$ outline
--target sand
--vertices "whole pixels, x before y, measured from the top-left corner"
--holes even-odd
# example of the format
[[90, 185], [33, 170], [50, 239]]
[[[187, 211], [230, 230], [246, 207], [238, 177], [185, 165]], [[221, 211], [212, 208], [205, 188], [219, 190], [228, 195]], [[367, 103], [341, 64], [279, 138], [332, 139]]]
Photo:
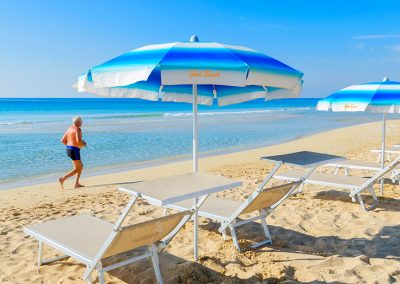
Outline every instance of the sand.
[[[385, 196], [379, 197], [380, 205], [373, 211], [363, 213], [358, 204], [352, 203], [347, 191], [308, 185], [303, 192], [287, 200], [268, 217], [273, 245], [239, 253], [234, 249], [230, 236], [225, 242], [217, 230], [219, 225], [206, 219], [201, 219], [200, 240], [200, 262], [194, 263], [192, 255], [192, 223], [187, 224], [160, 256], [161, 270], [166, 283], [257, 283], [261, 282], [310, 283], [332, 282], [339, 283], [392, 283], [400, 280], [400, 188], [388, 181], [385, 186]], [[72, 258], [36, 268], [37, 243], [33, 238], [25, 236], [21, 229], [25, 225], [82, 213], [87, 213], [114, 222], [130, 197], [117, 191], [118, 184], [154, 179], [191, 171], [191, 161], [185, 161], [172, 164], [87, 178], [83, 177], [82, 181], [87, 187], [77, 190], [72, 190], [73, 181], [66, 182], [64, 191], [59, 190], [57, 182], [0, 191], [0, 283], [80, 283], [85, 267]], [[254, 191], [257, 185], [273, 166], [259, 160], [259, 156], [303, 150], [309, 150], [341, 155], [358, 160], [373, 161], [377, 158], [368, 149], [380, 146], [381, 126], [378, 122], [329, 131], [279, 145], [201, 159], [199, 170], [215, 174], [220, 174], [243, 182], [243, 187], [222, 193], [218, 195], [241, 201]], [[153, 283], [155, 279], [150, 260], [146, 260], [133, 265], [123, 267], [106, 273], [106, 280], [110, 283]], [[127, 223], [138, 222], [161, 216], [161, 209], [142, 201], [135, 205]], [[259, 224], [255, 223], [239, 229], [239, 237], [243, 246], [259, 236], [260, 231]], [[391, 120], [388, 124], [388, 145], [400, 141], [399, 123]], [[44, 257], [54, 256], [57, 252], [46, 247]], [[353, 173], [362, 176], [370, 176], [365, 172]], [[327, 172], [333, 169], [320, 169]]]

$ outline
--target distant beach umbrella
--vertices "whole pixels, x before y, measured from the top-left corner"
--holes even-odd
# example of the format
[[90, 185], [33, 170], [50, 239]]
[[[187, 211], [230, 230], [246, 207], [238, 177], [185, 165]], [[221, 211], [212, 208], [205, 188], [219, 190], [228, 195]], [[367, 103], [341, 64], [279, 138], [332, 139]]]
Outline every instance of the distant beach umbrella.
[[220, 106], [244, 102], [260, 98], [271, 99], [298, 97], [301, 91], [303, 73], [288, 66], [283, 63], [260, 52], [244, 47], [208, 42], [199, 42], [197, 36], [192, 36], [189, 42], [178, 42], [145, 46], [131, 51], [102, 64], [92, 68], [78, 79], [77, 86], [79, 92], [86, 92], [108, 97], [126, 97], [143, 99], [193, 103], [193, 170], [197, 171], [198, 167], [197, 146], [198, 127], [197, 118], [197, 104], [212, 105], [215, 99]]
[[[331, 110], [335, 112], [349, 111], [350, 112], [362, 112], [367, 111], [377, 113], [383, 113], [382, 136], [382, 143], [381, 164], [382, 168], [384, 167], [385, 159], [386, 113], [400, 113], [400, 82], [390, 81], [386, 76], [382, 82], [376, 82], [350, 86], [338, 91], [327, 97], [319, 101], [317, 105], [317, 110], [326, 111]], [[383, 195], [383, 179], [382, 181], [381, 192]]]

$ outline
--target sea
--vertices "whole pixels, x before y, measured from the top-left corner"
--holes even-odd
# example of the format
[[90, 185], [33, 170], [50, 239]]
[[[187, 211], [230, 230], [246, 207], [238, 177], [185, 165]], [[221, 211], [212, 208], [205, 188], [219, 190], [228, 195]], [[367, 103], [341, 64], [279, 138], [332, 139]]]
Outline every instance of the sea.
[[[88, 146], [81, 151], [85, 176], [138, 168], [191, 158], [192, 144], [192, 104], [168, 102], [155, 102], [136, 99], [100, 98], [0, 98], [0, 144], [2, 150], [0, 156], [0, 189], [55, 180], [66, 172], [71, 169], [71, 162], [60, 140], [64, 132], [71, 124], [71, 117], [78, 115], [83, 118], [83, 137]], [[199, 152], [201, 157], [277, 144], [320, 132], [341, 127], [381, 120], [381, 115], [366, 113], [343, 113], [321, 112], [315, 110], [318, 99], [285, 99], [268, 101], [259, 100], [222, 107], [214, 106], [199, 106]]]

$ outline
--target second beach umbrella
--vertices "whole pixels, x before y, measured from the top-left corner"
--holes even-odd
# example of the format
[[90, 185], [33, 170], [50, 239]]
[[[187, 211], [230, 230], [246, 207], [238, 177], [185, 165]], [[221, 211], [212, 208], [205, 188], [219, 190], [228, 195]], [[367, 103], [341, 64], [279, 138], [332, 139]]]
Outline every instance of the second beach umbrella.
[[[350, 112], [362, 112], [367, 111], [377, 113], [383, 113], [382, 134], [381, 168], [384, 168], [385, 158], [386, 114], [389, 113], [400, 113], [400, 82], [391, 81], [386, 77], [380, 82], [375, 82], [357, 85], [353, 85], [338, 91], [327, 97], [319, 101], [317, 105], [317, 110], [327, 111], [330, 110], [337, 112], [347, 111]], [[383, 196], [383, 179], [381, 182], [381, 193]]]

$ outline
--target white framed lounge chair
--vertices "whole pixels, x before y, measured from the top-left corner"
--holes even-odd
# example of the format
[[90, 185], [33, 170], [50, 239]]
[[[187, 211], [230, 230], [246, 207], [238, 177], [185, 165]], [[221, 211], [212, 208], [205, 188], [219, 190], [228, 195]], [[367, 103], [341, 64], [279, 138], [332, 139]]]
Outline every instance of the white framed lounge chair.
[[[88, 215], [78, 215], [50, 221], [25, 227], [23, 229], [25, 233], [37, 239], [39, 243], [38, 260], [38, 266], [69, 257], [72, 257], [88, 266], [83, 275], [83, 279], [91, 284], [91, 274], [93, 270], [97, 270], [100, 283], [105, 283], [104, 277], [104, 273], [113, 269], [133, 263], [146, 258], [151, 258], [156, 277], [157, 283], [163, 283], [159, 267], [158, 254], [177, 233], [191, 216], [193, 211], [189, 210], [137, 224], [122, 227], [122, 223], [126, 217], [136, 198], [132, 198], [128, 205], [115, 224], [110, 223], [98, 218]], [[102, 262], [109, 257], [131, 251], [141, 247], [146, 247], [148, 248], [145, 254], [134, 257], [103, 267]], [[64, 253], [65, 255], [46, 260], [42, 259], [43, 243]]]
[[[209, 196], [200, 207], [198, 211], [199, 216], [211, 219], [221, 223], [219, 231], [226, 240], [226, 229], [229, 229], [235, 246], [240, 253], [242, 250], [239, 244], [235, 229], [236, 228], [254, 221], [259, 220], [263, 229], [266, 239], [251, 246], [252, 249], [267, 244], [273, 244], [266, 220], [267, 216], [279, 205], [292, 194], [295, 189], [302, 183], [302, 180], [264, 189], [262, 188], [264, 184], [243, 202], [220, 198], [213, 195]], [[183, 201], [172, 205], [165, 206], [166, 210], [171, 209], [179, 211], [186, 210], [191, 207], [191, 203]], [[258, 212], [258, 216], [247, 219], [239, 219], [239, 217], [243, 217], [243, 214]]]
[[[395, 145], [391, 147], [386, 147], [385, 150], [385, 160], [391, 160], [391, 156], [394, 155], [400, 155], [400, 147], [397, 145]], [[371, 152], [377, 154], [377, 162], [379, 163], [381, 161], [382, 149], [371, 149]]]
[[340, 169], [344, 169], [344, 173], [346, 176], [349, 175], [349, 170], [364, 170], [376, 172], [382, 169], [380, 163], [366, 162], [362, 161], [348, 160], [343, 160], [345, 161], [340, 161], [335, 163], [331, 163], [326, 165], [328, 167], [335, 167], [335, 171], [334, 174], [338, 174]]
[[[355, 203], [357, 197], [362, 209], [367, 211], [376, 207], [379, 203], [373, 188], [373, 185], [395, 169], [400, 165], [400, 156], [381, 169], [370, 178], [365, 178], [353, 176], [343, 176], [331, 174], [319, 173], [312, 173], [304, 182], [304, 184], [312, 184], [342, 188], [350, 190], [350, 196]], [[303, 178], [308, 172], [301, 170], [292, 170], [290, 171], [274, 175], [274, 178], [287, 181], [295, 181]], [[366, 190], [368, 190], [374, 199], [374, 203], [366, 208], [361, 193]]]

